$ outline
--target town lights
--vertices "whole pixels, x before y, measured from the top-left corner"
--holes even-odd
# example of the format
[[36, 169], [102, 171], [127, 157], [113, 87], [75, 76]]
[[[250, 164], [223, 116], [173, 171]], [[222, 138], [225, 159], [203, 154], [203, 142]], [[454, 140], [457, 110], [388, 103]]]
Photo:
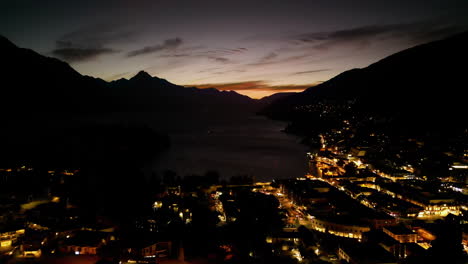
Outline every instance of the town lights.
[[163, 203], [159, 201], [155, 201], [153, 205], [154, 210], [155, 209], [158, 209], [162, 207], [163, 205]]

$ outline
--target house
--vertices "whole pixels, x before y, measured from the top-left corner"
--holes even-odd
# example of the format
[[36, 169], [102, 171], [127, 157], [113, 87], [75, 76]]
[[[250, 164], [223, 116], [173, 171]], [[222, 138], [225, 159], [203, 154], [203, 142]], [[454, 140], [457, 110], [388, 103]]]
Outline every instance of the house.
[[60, 249], [62, 252], [71, 254], [80, 255], [96, 255], [98, 250], [101, 246], [106, 245], [108, 241], [108, 234], [103, 232], [87, 231], [79, 231], [66, 239]]
[[418, 235], [412, 230], [402, 225], [398, 225], [396, 226], [387, 226], [383, 228], [383, 232], [385, 233], [400, 243], [417, 243], [418, 241]]
[[22, 245], [21, 245], [20, 249], [21, 253], [20, 257], [27, 258], [37, 258], [41, 257], [42, 253], [40, 246], [42, 245], [35, 243], [27, 243]]
[[2, 231], [0, 231], [0, 250], [8, 249], [17, 242], [18, 238], [24, 236], [25, 231], [26, 230], [21, 227], [9, 227], [11, 228], [7, 228]]
[[141, 249], [141, 255], [145, 258], [167, 257], [171, 255], [172, 247], [172, 242], [168, 241], [170, 242], [158, 242], [145, 247]]

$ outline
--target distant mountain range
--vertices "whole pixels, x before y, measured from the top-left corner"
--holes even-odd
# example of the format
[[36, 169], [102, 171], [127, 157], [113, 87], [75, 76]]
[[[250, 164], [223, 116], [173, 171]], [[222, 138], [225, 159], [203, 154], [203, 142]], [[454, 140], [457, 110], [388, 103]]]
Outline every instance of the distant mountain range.
[[281, 93], [276, 93], [268, 96], [262, 97], [264, 98], [259, 99], [259, 104], [264, 107], [265, 107], [278, 100], [293, 95], [298, 94], [295, 92], [279, 92]]
[[325, 102], [337, 105], [350, 102], [351, 108], [346, 111], [376, 115], [394, 120], [393, 124], [398, 124], [404, 127], [420, 128], [425, 129], [429, 126], [444, 129], [443, 125], [448, 125], [447, 129], [454, 127], [466, 128], [468, 123], [466, 116], [466, 99], [465, 95], [468, 90], [467, 78], [468, 44], [468, 31], [445, 39], [417, 46], [397, 53], [381, 60], [363, 69], [354, 69], [344, 72], [324, 83], [307, 89], [305, 91], [275, 100], [264, 109], [263, 113], [275, 118], [289, 120], [298, 119], [298, 114], [305, 114], [299, 109], [309, 105], [316, 105], [321, 102]]
[[[68, 64], [57, 59], [44, 56], [28, 49], [19, 48], [7, 39], [0, 36], [1, 71], [0, 86], [0, 115], [2, 119], [0, 126], [0, 142], [3, 150], [0, 154], [0, 165], [26, 161], [56, 166], [69, 164], [82, 165], [85, 159], [89, 164], [93, 159], [101, 161], [127, 157], [147, 158], [152, 154], [156, 154], [169, 146], [169, 136], [159, 131], [165, 131], [167, 124], [145, 119], [149, 116], [163, 116], [171, 122], [183, 124], [188, 120], [172, 118], [174, 116], [192, 118], [209, 118], [215, 114], [228, 117], [239, 112], [254, 112], [259, 106], [258, 101], [232, 91], [221, 91], [214, 89], [201, 89], [179, 86], [141, 71], [132, 78], [107, 82], [101, 79], [81, 75]], [[150, 113], [141, 118], [142, 112]]]
[[56, 59], [43, 56], [31, 50], [19, 48], [5, 38], [0, 36], [0, 46], [2, 75], [0, 95], [3, 100], [0, 109], [4, 116], [21, 115], [29, 113], [79, 113], [137, 111], [157, 111], [162, 110], [189, 111], [193, 109], [209, 111], [217, 111], [234, 108], [247, 110], [252, 109], [257, 105], [257, 101], [232, 91], [219, 91], [215, 89], [205, 89], [189, 88], [172, 84], [166, 80], [151, 76], [147, 73], [142, 71], [129, 80], [124, 79], [108, 82], [101, 79], [81, 75], [66, 63]]
[[381, 115], [406, 119], [403, 123], [425, 124], [430, 123], [454, 123], [466, 125], [464, 92], [467, 90], [465, 65], [468, 60], [468, 32], [445, 39], [414, 47], [392, 55], [363, 69], [351, 69], [319, 85], [310, 88], [300, 93], [280, 93], [257, 100], [239, 94], [233, 91], [223, 91], [179, 86], [141, 71], [132, 78], [107, 82], [101, 79], [81, 75], [66, 63], [56, 59], [43, 56], [31, 50], [19, 48], [5, 38], [0, 36], [0, 45], [2, 72], [0, 96], [4, 101], [0, 105], [0, 113], [7, 119], [18, 115], [25, 116], [31, 113], [84, 113], [140, 111], [201, 111], [205, 113], [212, 111], [255, 111], [263, 106], [263, 113], [271, 117], [290, 120], [293, 112], [301, 106], [317, 104], [322, 101], [339, 103], [353, 101], [353, 111], [376, 113]]

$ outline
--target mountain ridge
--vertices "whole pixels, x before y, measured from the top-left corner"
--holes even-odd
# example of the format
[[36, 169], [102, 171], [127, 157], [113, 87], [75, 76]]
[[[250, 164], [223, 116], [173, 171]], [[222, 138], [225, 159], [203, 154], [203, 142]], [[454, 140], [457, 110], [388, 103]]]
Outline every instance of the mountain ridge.
[[245, 106], [254, 107], [255, 100], [237, 93], [225, 93], [220, 91], [216, 92], [192, 87], [188, 88], [171, 83], [167, 80], [152, 76], [145, 71], [141, 71], [128, 80], [123, 78], [113, 81], [107, 82], [101, 79], [80, 74], [67, 63], [57, 59], [41, 55], [32, 50], [18, 47], [5, 37], [0, 35], [0, 49], [3, 54], [2, 65], [6, 70], [3, 74], [3, 84], [5, 88], [0, 91], [1, 98], [8, 98], [7, 102], [0, 107], [0, 111], [7, 113], [14, 109], [13, 114], [32, 112], [89, 112], [142, 111], [158, 111], [166, 107], [178, 108], [183, 107], [187, 108], [200, 106], [216, 111], [220, 108], [239, 104]]
[[394, 111], [400, 113], [421, 114], [425, 111], [431, 114], [436, 113], [431, 104], [450, 109], [450, 111], [440, 111], [445, 114], [454, 113], [459, 117], [459, 113], [462, 102], [461, 98], [453, 95], [460, 92], [465, 82], [463, 76], [463, 67], [457, 67], [457, 62], [462, 62], [468, 60], [468, 50], [464, 47], [468, 46], [468, 31], [448, 38], [416, 46], [399, 52], [382, 59], [362, 69], [353, 69], [344, 72], [321, 84], [307, 89], [303, 92], [276, 100], [261, 112], [274, 118], [287, 119], [294, 110], [302, 105], [311, 105], [323, 100], [343, 102], [351, 100], [356, 100], [354, 108], [361, 110], [373, 111], [381, 113]]

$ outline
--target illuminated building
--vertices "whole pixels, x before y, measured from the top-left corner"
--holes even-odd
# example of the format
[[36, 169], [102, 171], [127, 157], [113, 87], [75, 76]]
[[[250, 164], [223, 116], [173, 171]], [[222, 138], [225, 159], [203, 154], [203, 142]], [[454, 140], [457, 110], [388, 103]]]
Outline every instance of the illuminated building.
[[383, 232], [385, 233], [400, 243], [417, 243], [418, 237], [417, 233], [414, 232], [410, 229], [400, 225], [398, 226], [388, 226], [383, 228]]
[[37, 258], [41, 257], [42, 253], [42, 252], [39, 245], [36, 245], [29, 244], [25, 245], [22, 245], [21, 248], [22, 253], [20, 256], [24, 258]]
[[458, 162], [454, 162], [450, 168], [449, 169], [449, 175], [450, 177], [453, 181], [465, 184], [468, 184], [468, 165], [463, 163]]
[[419, 211], [418, 217], [444, 217], [450, 214], [459, 215], [461, 207], [457, 205], [442, 203], [438, 204], [432, 204], [425, 206], [424, 210], [420, 212]]
[[416, 231], [420, 237], [424, 239], [425, 240], [432, 241], [436, 239], [436, 237], [434, 233], [424, 228], [418, 228]]
[[367, 153], [369, 148], [365, 147], [354, 147], [352, 148], [351, 149], [350, 154], [355, 157], [362, 157], [366, 156]]
[[331, 218], [326, 220], [324, 219], [312, 218], [310, 222], [309, 228], [320, 232], [327, 233], [337, 236], [350, 238], [357, 239], [362, 239], [362, 234], [371, 230], [369, 226], [364, 225], [355, 223], [353, 223], [347, 219], [337, 219], [339, 218], [333, 219]]
[[172, 246], [172, 242], [158, 242], [143, 248], [141, 251], [141, 255], [146, 258], [167, 257], [171, 255]]
[[24, 236], [25, 230], [26, 229], [19, 229], [15, 230], [6, 232], [0, 233], [0, 250], [7, 249], [11, 247], [20, 237]]
[[107, 244], [107, 238], [108, 234], [103, 232], [83, 231], [78, 231], [75, 235], [71, 236], [67, 236], [67, 239], [65, 240], [61, 249], [62, 252], [71, 254], [80, 255], [96, 255], [99, 248], [102, 246]]
[[468, 254], [468, 234], [467, 232], [463, 232], [462, 235], [462, 242], [464, 251]]

